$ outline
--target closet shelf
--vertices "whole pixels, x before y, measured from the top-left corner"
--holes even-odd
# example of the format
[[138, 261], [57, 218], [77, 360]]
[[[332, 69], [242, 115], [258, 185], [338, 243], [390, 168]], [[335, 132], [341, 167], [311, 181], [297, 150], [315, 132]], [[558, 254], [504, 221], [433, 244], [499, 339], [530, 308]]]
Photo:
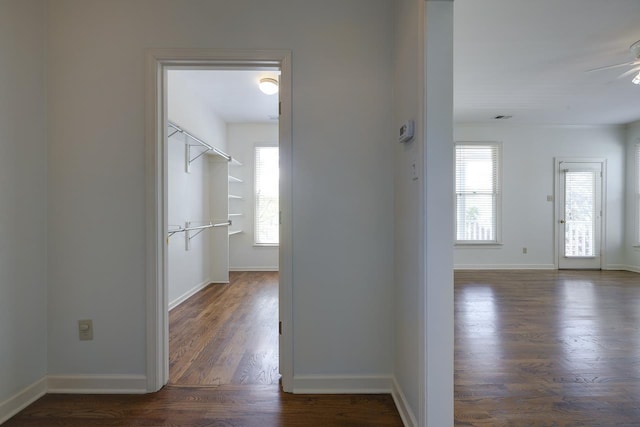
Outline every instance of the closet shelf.
[[244, 232], [242, 231], [244, 230], [235, 230], [233, 231], [229, 231], [229, 236], [236, 235]]
[[230, 199], [244, 199], [242, 198], [244, 197], [240, 196], [229, 194], [228, 197]]
[[245, 182], [241, 179], [230, 175], [228, 177], [228, 182], [231, 183], [241, 183]]
[[242, 216], [245, 214], [241, 213], [229, 213], [228, 216]]

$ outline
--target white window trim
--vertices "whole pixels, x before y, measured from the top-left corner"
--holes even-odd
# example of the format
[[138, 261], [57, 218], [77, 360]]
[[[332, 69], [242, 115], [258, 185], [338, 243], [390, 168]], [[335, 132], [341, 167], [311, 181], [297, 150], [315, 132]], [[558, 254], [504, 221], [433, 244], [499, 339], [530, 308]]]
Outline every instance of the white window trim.
[[634, 145], [634, 157], [633, 161], [634, 165], [634, 179], [635, 183], [634, 188], [634, 193], [635, 217], [635, 237], [633, 247], [640, 250], [640, 140]]
[[[497, 166], [496, 170], [497, 174], [498, 191], [496, 197], [496, 240], [488, 241], [479, 241], [457, 240], [457, 230], [454, 225], [454, 247], [479, 248], [493, 248], [498, 249], [503, 246], [502, 235], [502, 203], [503, 185], [502, 181], [503, 171], [503, 144], [499, 141], [456, 141], [454, 144], [453, 168], [454, 172], [454, 191], [455, 193], [456, 154], [455, 156], [456, 145], [495, 145], [497, 148]], [[457, 204], [457, 197], [454, 193], [454, 204]], [[454, 215], [457, 215], [457, 209], [454, 205]], [[454, 218], [454, 224], [457, 223], [457, 218]]]
[[[279, 247], [279, 243], [261, 243], [257, 242], [257, 229], [256, 225], [257, 217], [257, 211], [258, 205], [256, 195], [256, 183], [257, 177], [256, 170], [257, 166], [256, 161], [256, 152], [257, 148], [264, 147], [272, 147], [279, 148], [279, 145], [275, 143], [255, 143], [253, 149], [253, 174], [252, 187], [253, 209], [253, 219], [252, 223], [253, 233], [253, 247], [258, 248], [275, 248]], [[278, 195], [278, 199], [280, 200], [280, 195]]]

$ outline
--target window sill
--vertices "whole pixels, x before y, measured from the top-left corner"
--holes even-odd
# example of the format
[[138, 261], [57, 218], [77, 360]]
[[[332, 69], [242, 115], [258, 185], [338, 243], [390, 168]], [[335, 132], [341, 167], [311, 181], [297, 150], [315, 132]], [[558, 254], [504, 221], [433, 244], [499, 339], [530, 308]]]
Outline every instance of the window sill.
[[456, 243], [454, 244], [454, 248], [468, 249], [501, 249], [503, 245], [502, 243], [494, 243], [496, 242], [488, 243], [468, 243], [464, 242], [466, 243]]
[[279, 244], [256, 244], [254, 243], [253, 247], [258, 248], [275, 248], [279, 247]]

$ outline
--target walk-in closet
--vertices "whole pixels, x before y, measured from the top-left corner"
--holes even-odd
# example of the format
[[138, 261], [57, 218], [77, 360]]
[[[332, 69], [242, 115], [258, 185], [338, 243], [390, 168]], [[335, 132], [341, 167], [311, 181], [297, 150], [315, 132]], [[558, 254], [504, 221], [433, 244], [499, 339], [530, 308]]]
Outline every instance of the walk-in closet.
[[267, 94], [260, 90], [259, 83], [267, 81], [277, 89], [278, 70], [224, 70], [180, 69], [168, 71], [166, 136], [167, 222], [167, 253], [168, 307], [170, 318], [170, 382], [186, 385], [204, 385], [274, 383], [278, 378], [278, 157], [278, 91]]

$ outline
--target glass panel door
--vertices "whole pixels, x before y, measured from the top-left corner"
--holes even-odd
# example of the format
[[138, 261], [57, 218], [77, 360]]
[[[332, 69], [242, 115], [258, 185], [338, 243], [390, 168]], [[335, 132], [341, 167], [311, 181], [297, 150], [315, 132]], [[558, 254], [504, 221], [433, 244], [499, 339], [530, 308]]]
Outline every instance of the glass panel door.
[[560, 218], [558, 222], [559, 248], [559, 268], [601, 268], [600, 249], [601, 211], [601, 174], [602, 168], [600, 163], [574, 163], [560, 162], [560, 201], [561, 205]]

